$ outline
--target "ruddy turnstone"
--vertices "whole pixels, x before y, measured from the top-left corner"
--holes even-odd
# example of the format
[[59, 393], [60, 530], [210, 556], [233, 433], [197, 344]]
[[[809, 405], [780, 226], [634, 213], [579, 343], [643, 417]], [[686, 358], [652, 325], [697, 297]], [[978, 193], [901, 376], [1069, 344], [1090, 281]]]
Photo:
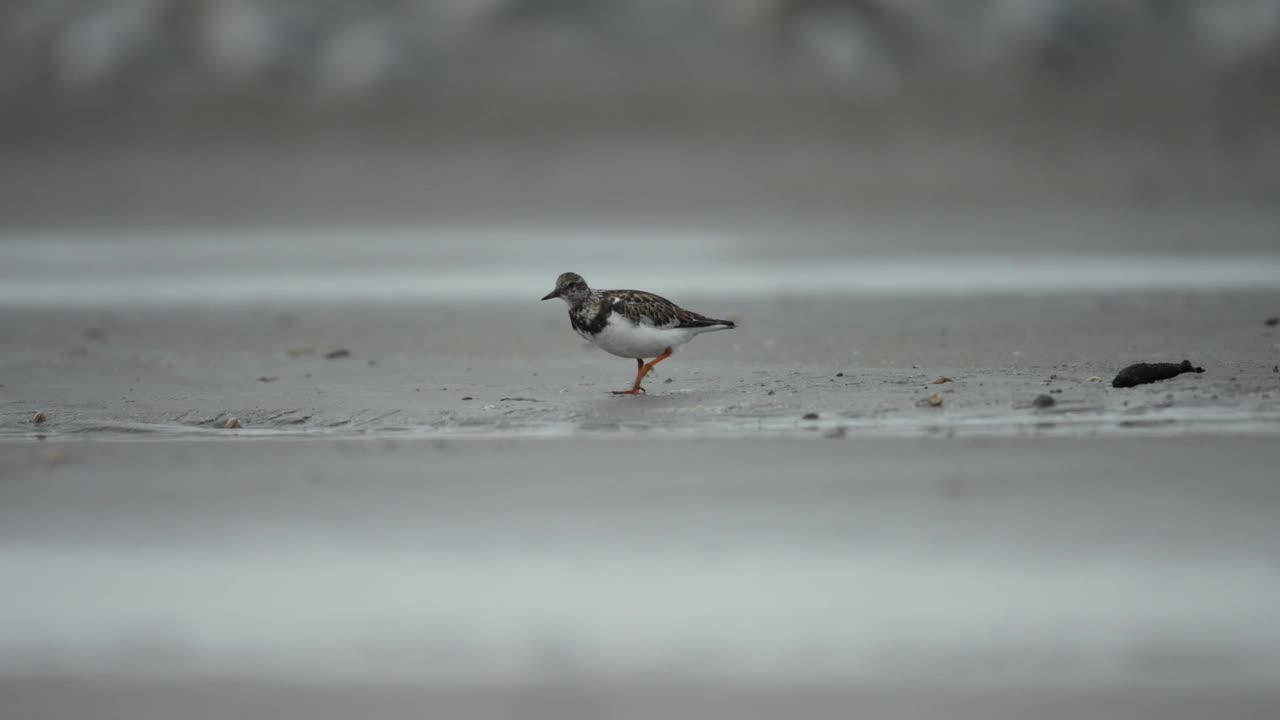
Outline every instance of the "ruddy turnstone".
[[[573, 328], [578, 334], [606, 352], [622, 357], [636, 359], [637, 373], [632, 389], [613, 392], [630, 395], [644, 392], [641, 381], [657, 363], [671, 356], [674, 349], [702, 333], [735, 328], [734, 321], [714, 319], [684, 309], [657, 294], [634, 290], [596, 290], [589, 287], [580, 275], [568, 271], [557, 278], [555, 289], [541, 299], [562, 298], [569, 306], [569, 317]], [[643, 358], [653, 358], [648, 364]]]

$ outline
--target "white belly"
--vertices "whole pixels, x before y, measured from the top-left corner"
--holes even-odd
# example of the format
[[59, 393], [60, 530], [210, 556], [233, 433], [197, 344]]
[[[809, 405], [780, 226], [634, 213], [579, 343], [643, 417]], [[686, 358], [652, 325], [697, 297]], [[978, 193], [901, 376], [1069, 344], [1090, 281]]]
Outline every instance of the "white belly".
[[583, 335], [594, 344], [607, 352], [621, 357], [646, 359], [656, 357], [662, 354], [669, 348], [674, 348], [689, 341], [696, 333], [694, 329], [684, 328], [660, 329], [645, 325], [635, 326], [628, 321], [612, 316], [603, 330], [595, 336]]

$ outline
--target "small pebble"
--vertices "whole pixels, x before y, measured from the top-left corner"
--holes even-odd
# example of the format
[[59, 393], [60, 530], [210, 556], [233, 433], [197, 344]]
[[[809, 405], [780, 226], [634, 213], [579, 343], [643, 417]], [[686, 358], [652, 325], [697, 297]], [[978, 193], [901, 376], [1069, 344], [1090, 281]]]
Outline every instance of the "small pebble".
[[769, 390], [766, 394], [770, 396], [774, 395], [777, 393], [773, 390]]
[[267, 383], [276, 381], [279, 378], [276, 376], [261, 376], [256, 379], [260, 382]]
[[472, 396], [463, 396], [460, 400], [466, 401], [470, 401], [474, 399]]
[[932, 384], [943, 384], [953, 382], [952, 378], [945, 376], [941, 376], [934, 380]]
[[242, 427], [240, 420], [235, 416], [229, 418], [225, 421], [224, 426], [227, 429], [237, 429]]
[[1056, 403], [1056, 399], [1047, 394], [1039, 394], [1032, 403], [1035, 408], [1042, 409], [1053, 407]]
[[839, 372], [834, 376], [839, 377], [844, 377], [844, 373], [843, 372]]
[[47, 420], [46, 414], [42, 411], [37, 411], [34, 415], [31, 420], [32, 423], [37, 425], [45, 423]]
[[1264, 324], [1268, 327], [1274, 327], [1280, 324], [1280, 316], [1274, 316], [1266, 319]]
[[330, 351], [325, 354], [325, 358], [331, 360], [335, 359], [346, 358], [351, 355], [351, 351], [344, 348], [339, 348]]
[[667, 377], [669, 378], [664, 379], [663, 383], [665, 384], [669, 384], [673, 382], [673, 378]]
[[1086, 382], [1102, 382], [1103, 378], [1099, 376], [1091, 376], [1086, 379]]
[[824, 433], [824, 437], [833, 439], [846, 437], [847, 429], [843, 426], [838, 426]]
[[802, 420], [816, 420], [820, 417], [818, 413], [810, 412], [802, 416]]
[[943, 399], [941, 395], [936, 393], [928, 398], [928, 403], [930, 406], [937, 407], [943, 405]]

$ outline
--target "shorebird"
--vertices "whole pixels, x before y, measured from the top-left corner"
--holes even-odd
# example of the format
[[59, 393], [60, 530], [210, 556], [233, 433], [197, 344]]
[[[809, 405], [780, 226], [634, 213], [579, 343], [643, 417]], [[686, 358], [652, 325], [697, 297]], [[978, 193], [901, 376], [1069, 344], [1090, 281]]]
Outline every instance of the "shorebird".
[[734, 321], [714, 319], [684, 309], [656, 294], [635, 290], [598, 290], [590, 288], [582, 277], [576, 273], [566, 272], [558, 277], [553, 291], [541, 299], [561, 298], [569, 305], [570, 324], [578, 334], [596, 346], [614, 355], [637, 360], [637, 373], [631, 389], [613, 392], [620, 395], [631, 395], [646, 392], [640, 383], [656, 364], [671, 356], [674, 349], [702, 333], [736, 328]]

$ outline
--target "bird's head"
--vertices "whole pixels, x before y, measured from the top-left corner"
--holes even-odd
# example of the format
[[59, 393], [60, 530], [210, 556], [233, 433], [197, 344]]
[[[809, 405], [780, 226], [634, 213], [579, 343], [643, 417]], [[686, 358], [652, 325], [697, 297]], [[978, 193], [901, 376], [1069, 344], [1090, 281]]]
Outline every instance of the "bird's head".
[[554, 290], [541, 299], [546, 300], [558, 297], [571, 304], [587, 297], [590, 293], [590, 289], [583, 278], [578, 274], [571, 272], [567, 272], [560, 275], [557, 279]]

